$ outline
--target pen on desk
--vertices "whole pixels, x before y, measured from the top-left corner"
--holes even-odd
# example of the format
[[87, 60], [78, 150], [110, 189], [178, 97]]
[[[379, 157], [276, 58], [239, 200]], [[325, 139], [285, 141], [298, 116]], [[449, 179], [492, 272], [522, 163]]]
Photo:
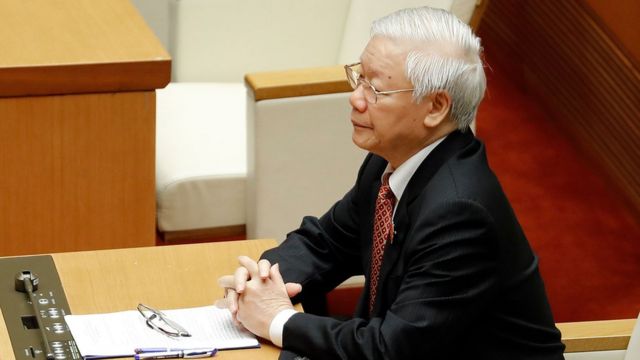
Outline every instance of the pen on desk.
[[137, 348], [133, 351], [137, 354], [144, 353], [167, 352], [181, 351], [192, 350], [200, 350], [198, 349], [178, 348], [177, 348], [156, 347], [158, 348]]
[[196, 349], [182, 350], [162, 352], [149, 352], [139, 353], [134, 356], [135, 360], [143, 360], [147, 359], [151, 360], [158, 359], [169, 359], [180, 358], [189, 359], [198, 358], [213, 357], [217, 352], [217, 348], [207, 348], [205, 349]]

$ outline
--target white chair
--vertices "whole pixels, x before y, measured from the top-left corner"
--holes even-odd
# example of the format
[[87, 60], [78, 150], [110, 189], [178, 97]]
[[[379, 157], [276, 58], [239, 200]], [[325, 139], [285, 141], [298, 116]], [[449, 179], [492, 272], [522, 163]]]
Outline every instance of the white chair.
[[246, 95], [241, 82], [244, 74], [253, 72], [335, 65], [356, 60], [368, 39], [371, 20], [400, 8], [427, 5], [450, 9], [466, 22], [484, 6], [477, 6], [476, 0], [286, 0], [239, 0], [229, 1], [193, 0], [133, 0], [143, 15], [164, 41], [173, 58], [173, 81], [166, 89], [157, 91], [157, 222], [159, 231], [166, 234], [193, 236], [194, 232], [234, 228], [240, 233], [246, 223], [248, 237], [270, 237], [281, 239], [305, 214], [319, 215], [350, 187], [363, 154], [351, 145], [346, 88], [341, 93], [255, 101], [253, 91]]

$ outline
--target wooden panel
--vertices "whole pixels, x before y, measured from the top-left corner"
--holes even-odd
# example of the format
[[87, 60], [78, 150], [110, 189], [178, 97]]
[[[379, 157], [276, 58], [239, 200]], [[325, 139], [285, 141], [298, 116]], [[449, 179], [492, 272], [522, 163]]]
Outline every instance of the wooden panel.
[[155, 243], [155, 92], [150, 92], [14, 98], [0, 99], [0, 221], [0, 255], [26, 254], [150, 245]]
[[516, 84], [522, 85], [523, 81], [522, 73], [523, 74], [521, 42], [524, 37], [523, 31], [525, 19], [524, 14], [523, 3], [519, 2], [499, 0], [492, 0], [483, 18], [482, 25], [479, 30], [479, 34], [486, 52], [491, 53], [491, 59], [497, 64], [488, 63], [487, 74], [490, 80], [491, 72], [494, 67], [509, 74]]
[[593, 351], [616, 350], [623, 350], [627, 348], [632, 331], [636, 322], [636, 319], [624, 319], [622, 320], [594, 321], [582, 322], [558, 323], [557, 325], [562, 334], [562, 340], [566, 347], [565, 352], [580, 352]]
[[600, 161], [640, 211], [640, 149], [636, 144], [640, 134], [637, 118], [640, 113], [640, 75], [623, 54], [590, 17], [580, 4], [569, 2], [544, 3], [530, 10], [532, 28], [544, 28], [549, 36], [532, 37], [527, 51], [529, 83], [539, 97], [555, 110], [557, 119], [595, 158]]
[[470, 20], [469, 21], [469, 26], [475, 31], [477, 30], [480, 24], [488, 6], [490, 0], [476, 0], [476, 5], [473, 12]]
[[[620, 47], [621, 42], [611, 37], [612, 33], [583, 0], [557, 1], [547, 0], [522, 2], [514, 7], [514, 2], [506, 0], [493, 0], [487, 12], [482, 30], [493, 43], [493, 49], [506, 55], [517, 54], [517, 65], [511, 65], [511, 69], [520, 69], [524, 75], [524, 83], [541, 101], [547, 110], [603, 168], [620, 187], [634, 208], [640, 213], [640, 147], [635, 146], [640, 135], [640, 125], [637, 120], [640, 113], [640, 73], [636, 59], [629, 58], [627, 50]], [[622, 3], [609, 3], [613, 6], [622, 6]], [[509, 50], [504, 53], [503, 46]]]
[[243, 225], [233, 225], [221, 227], [188, 230], [163, 232], [159, 234], [161, 237], [162, 245], [166, 245], [201, 242], [214, 242], [241, 239], [246, 239], [246, 225], [242, 224]]
[[25, 1], [0, 1], [0, 48], [2, 52], [0, 59], [0, 96], [10, 96], [43, 94], [82, 93], [129, 90], [144, 90], [164, 87], [170, 80], [170, 57], [128, 0], [29, 0]]
[[83, 64], [73, 65], [0, 68], [0, 97], [64, 94], [72, 94], [147, 90], [165, 87], [169, 81], [171, 65], [169, 61], [148, 61], [144, 62], [115, 63], [103, 64]]
[[620, 41], [621, 45], [627, 49], [631, 57], [640, 60], [640, 27], [637, 22], [640, 17], [640, 2], [636, 0], [617, 0], [613, 3], [609, 0], [584, 0], [588, 5], [603, 22], [606, 27], [611, 30], [612, 36]]
[[334, 93], [345, 92], [351, 92], [352, 90], [346, 79], [345, 71], [342, 65], [328, 67], [300, 69], [249, 74], [245, 76], [245, 81], [250, 91], [253, 91], [255, 100], [261, 100]]

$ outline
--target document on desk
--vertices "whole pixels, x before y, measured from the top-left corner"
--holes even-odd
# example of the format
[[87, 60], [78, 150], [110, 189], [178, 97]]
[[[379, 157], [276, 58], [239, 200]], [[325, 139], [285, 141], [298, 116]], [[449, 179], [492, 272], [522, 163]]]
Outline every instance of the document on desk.
[[65, 319], [81, 354], [86, 359], [92, 359], [133, 356], [135, 348], [216, 348], [220, 350], [229, 349], [260, 347], [256, 337], [248, 331], [239, 329], [234, 325], [229, 311], [212, 306], [199, 307], [162, 311], [167, 317], [183, 326], [192, 336], [175, 338], [167, 336], [147, 326], [144, 317], [136, 310], [102, 314], [76, 315], [66, 315]]

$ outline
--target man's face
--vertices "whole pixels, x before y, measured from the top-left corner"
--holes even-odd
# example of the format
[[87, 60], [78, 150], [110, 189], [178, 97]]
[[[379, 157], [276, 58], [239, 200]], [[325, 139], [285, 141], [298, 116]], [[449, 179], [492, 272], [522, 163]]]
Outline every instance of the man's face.
[[[426, 98], [419, 105], [412, 101], [412, 92], [405, 92], [386, 95], [379, 95], [376, 104], [369, 103], [364, 99], [363, 87], [359, 86], [350, 97], [350, 103], [352, 107], [351, 118], [353, 126], [352, 140], [358, 147], [376, 154], [388, 160], [394, 168], [398, 166], [425, 146], [425, 141], [428, 129], [424, 126], [423, 121], [428, 113], [429, 103]], [[409, 43], [384, 37], [376, 36], [370, 40], [361, 57], [362, 75], [379, 91], [413, 88], [411, 82], [406, 78], [404, 73], [406, 57], [410, 48]]]

